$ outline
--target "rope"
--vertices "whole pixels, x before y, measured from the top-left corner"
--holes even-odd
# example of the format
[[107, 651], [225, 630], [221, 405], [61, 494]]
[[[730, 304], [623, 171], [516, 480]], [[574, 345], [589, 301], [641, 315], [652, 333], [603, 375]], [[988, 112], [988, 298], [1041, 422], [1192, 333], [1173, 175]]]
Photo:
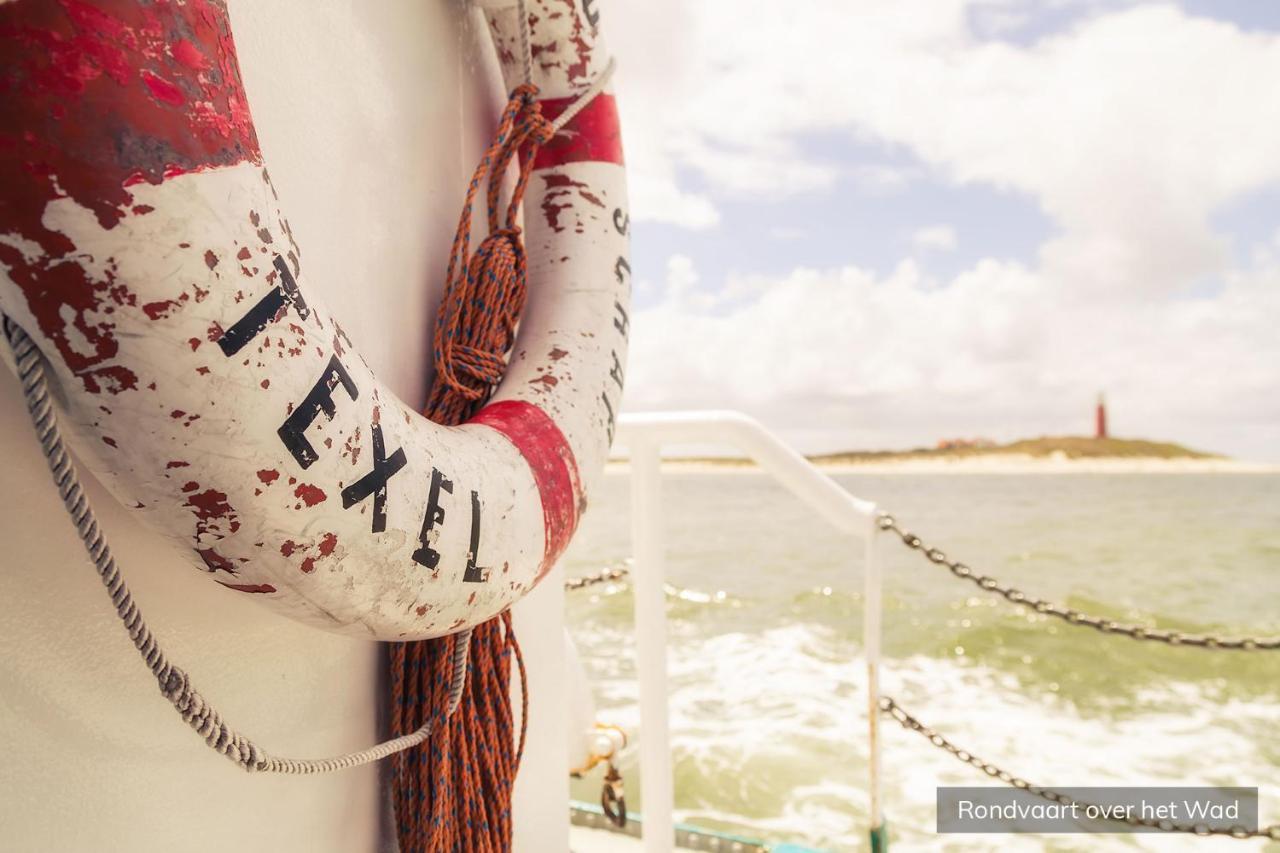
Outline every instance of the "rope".
[[[418, 731], [440, 721], [422, 750], [395, 756], [393, 788], [401, 853], [437, 851], [503, 851], [511, 848], [511, 793], [527, 737], [528, 703], [524, 665], [508, 611], [473, 630], [468, 661], [473, 674], [458, 714], [442, 713], [441, 687], [458, 665], [457, 639], [451, 637], [391, 646], [392, 732]], [[423, 413], [435, 422], [451, 425], [463, 423], [486, 402], [502, 379], [527, 294], [527, 260], [519, 217], [537, 151], [571, 121], [607, 84], [614, 62], [553, 123], [543, 116], [532, 76], [528, 13], [523, 0], [517, 0], [524, 79], [511, 93], [491, 142], [469, 181], [446, 272], [445, 291], [434, 326], [433, 355], [436, 378]], [[482, 187], [486, 187], [487, 235], [472, 252], [473, 210]], [[520, 731], [515, 735], [510, 697], [510, 664], [514, 657], [521, 685]], [[516, 184], [504, 209], [500, 199], [503, 177], [513, 163], [517, 168]]]
[[[271, 772], [303, 775], [334, 771], [370, 763], [427, 741], [432, 723], [365, 750], [323, 759], [290, 759], [273, 756], [246, 736], [233, 729], [193, 685], [187, 672], [171, 662], [163, 652], [126, 584], [82, 488], [76, 468], [64, 444], [49, 391], [45, 365], [36, 345], [23, 329], [3, 315], [3, 332], [14, 357], [31, 421], [58, 491], [118, 616], [141, 657], [157, 681], [161, 692], [190, 727], [203, 737], [207, 745], [247, 771]], [[446, 715], [453, 713], [461, 702], [466, 669], [457, 669], [450, 684]]]
[[[451, 253], [445, 291], [436, 323], [433, 354], [437, 376], [424, 413], [435, 422], [453, 425], [466, 421], [488, 398], [501, 378], [525, 301], [527, 264], [518, 218], [537, 148], [553, 136], [550, 124], [541, 114], [536, 87], [528, 83], [517, 86], [502, 114], [492, 142], [470, 180]], [[444, 850], [507, 850], [511, 846], [511, 791], [524, 745], [527, 697], [524, 702], [518, 746], [512, 736], [510, 697], [510, 657], [515, 655], [523, 683], [524, 669], [508, 612], [473, 630], [470, 663], [477, 675], [459, 713], [434, 732], [422, 755], [400, 757], [396, 762], [394, 782], [398, 832], [402, 853]], [[402, 644], [392, 648], [392, 731], [421, 728], [440, 718], [438, 686], [445, 681], [448, 665], [457, 666], [456, 638]], [[485, 182], [488, 234], [472, 255], [470, 245], [474, 202]], [[518, 159], [520, 173], [503, 218], [499, 195], [504, 173]]]

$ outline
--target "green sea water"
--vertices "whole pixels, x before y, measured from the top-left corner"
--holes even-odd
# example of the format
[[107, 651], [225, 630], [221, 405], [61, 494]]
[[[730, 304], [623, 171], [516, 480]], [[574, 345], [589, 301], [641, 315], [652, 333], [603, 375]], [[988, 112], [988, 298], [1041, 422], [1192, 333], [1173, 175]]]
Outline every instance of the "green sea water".
[[[670, 708], [678, 820], [778, 841], [797, 841], [832, 850], [863, 849], [868, 822], [861, 542], [833, 531], [763, 473], [666, 474], [663, 492], [669, 582], [708, 595], [669, 596]], [[957, 579], [886, 537], [882, 545], [885, 579], [883, 691], [962, 747], [1040, 785], [1235, 785], [1261, 788], [1263, 823], [1280, 823], [1280, 652], [1244, 653], [1178, 648], [1103, 635], [1029, 612]], [[1034, 594], [1098, 616], [1191, 632], [1280, 636], [1280, 474], [925, 474], [841, 475], [841, 485], [894, 513], [904, 525], [973, 567]], [[937, 836], [934, 832], [936, 785], [986, 785], [987, 777], [885, 719], [884, 788], [894, 849], [992, 850], [1278, 849], [1280, 844], [1143, 835]], [[639, 736], [631, 591], [621, 585], [569, 594], [569, 625], [593, 684], [600, 715]], [[610, 473], [606, 478], [565, 561], [568, 576], [591, 572], [630, 556], [628, 477]], [[634, 747], [622, 758], [630, 808], [642, 811]], [[600, 781], [594, 776], [573, 786], [578, 799], [596, 799]]]

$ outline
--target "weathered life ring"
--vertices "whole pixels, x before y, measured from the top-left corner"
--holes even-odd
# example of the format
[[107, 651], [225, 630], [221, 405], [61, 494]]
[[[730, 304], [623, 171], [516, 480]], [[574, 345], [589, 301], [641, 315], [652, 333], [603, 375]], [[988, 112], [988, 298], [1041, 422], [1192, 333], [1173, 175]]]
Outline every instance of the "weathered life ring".
[[[331, 313], [307, 290], [305, 267], [265, 168], [241, 82], [226, 8], [219, 0], [178, 0], [153, 7], [128, 0], [15, 0], [0, 7], [0, 311], [31, 335], [47, 360], [62, 416], [82, 461], [149, 526], [193, 550], [193, 562], [218, 582], [318, 627], [383, 640], [426, 639], [477, 625], [508, 607], [538, 582], [567, 545], [611, 441], [623, 381], [630, 287], [625, 180], [615, 105], [608, 91], [597, 94], [539, 154], [525, 199], [529, 298], [504, 380], [490, 403], [461, 428], [432, 424], [378, 381]], [[528, 33], [544, 115], [554, 118], [594, 85], [611, 61], [598, 38], [593, 1], [529, 0]], [[485, 2], [485, 11], [508, 88], [523, 82], [521, 21], [514, 5]]]

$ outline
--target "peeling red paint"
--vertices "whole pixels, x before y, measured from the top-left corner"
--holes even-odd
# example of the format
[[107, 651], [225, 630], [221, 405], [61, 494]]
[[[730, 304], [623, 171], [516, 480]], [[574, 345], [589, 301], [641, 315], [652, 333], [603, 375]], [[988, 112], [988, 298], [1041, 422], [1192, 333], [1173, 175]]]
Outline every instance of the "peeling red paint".
[[280, 553], [286, 557], [290, 557], [299, 547], [296, 543], [291, 540], [287, 540], [280, 546]]
[[166, 464], [166, 469], [172, 469], [184, 467], [189, 467], [189, 463], [185, 461], [175, 460], [171, 460]]
[[248, 593], [273, 593], [277, 591], [275, 587], [269, 584], [240, 584], [230, 583], [219, 580], [219, 583], [228, 588], [238, 591]]
[[268, 485], [278, 479], [280, 475], [277, 469], [262, 469], [257, 471], [257, 478], [263, 483]]
[[329, 532], [324, 535], [318, 547], [319, 552], [321, 556], [328, 556], [332, 554], [338, 542], [336, 534]]
[[553, 347], [553, 348], [548, 355], [553, 361], [558, 361], [569, 353], [568, 352], [558, 347]]
[[235, 576], [236, 572], [234, 566], [227, 558], [220, 554], [214, 548], [203, 548], [196, 549], [196, 553], [200, 556], [211, 571], [224, 571]]
[[[184, 506], [191, 508], [197, 520], [196, 531], [196, 540], [208, 533], [215, 533], [220, 536], [236, 532], [240, 526], [237, 514], [228, 502], [226, 493], [210, 488], [198, 493], [190, 494]], [[222, 520], [226, 522], [226, 530], [222, 529]], [[184, 487], [184, 492], [191, 490]]]
[[187, 39], [180, 39], [172, 45], [171, 52], [174, 58], [187, 67], [196, 71], [203, 70], [207, 64], [205, 57], [197, 46]]
[[168, 316], [168, 313], [174, 308], [180, 307], [180, 303], [172, 299], [144, 304], [141, 308], [151, 320], [158, 320]]
[[[542, 174], [545, 191], [540, 205], [548, 225], [559, 234], [566, 227], [560, 223], [560, 212], [573, 209], [573, 202], [568, 198], [572, 194], [576, 194], [580, 199], [599, 207], [604, 207], [603, 202], [594, 193], [590, 192], [585, 182], [575, 180], [567, 175], [556, 173]], [[575, 227], [576, 232], [581, 233], [581, 221]]]
[[[38, 244], [43, 256], [31, 261], [13, 245], [0, 244], [0, 261], [24, 296], [36, 323], [66, 365], [90, 393], [119, 393], [137, 388], [137, 376], [112, 362], [120, 353], [113, 326], [94, 315], [111, 313], [102, 303], [114, 283], [112, 272], [90, 271], [69, 238], [43, 224], [46, 205], [64, 196], [92, 211], [103, 228], [114, 228], [134, 207], [129, 186], [144, 182], [155, 184], [177, 174], [261, 158], [242, 87], [225, 6], [220, 0], [145, 5], [125, 0], [106, 0], [94, 5], [78, 0], [0, 3], [0, 176], [5, 188], [0, 197], [0, 228]], [[173, 60], [168, 49], [180, 36], [218, 60], [217, 70], [199, 71]]]
[[295, 496], [300, 498], [309, 508], [326, 500], [327, 496], [323, 490], [315, 485], [303, 483], [298, 485], [293, 492]]
[[158, 100], [173, 106], [181, 106], [186, 102], [186, 98], [181, 89], [172, 82], [160, 77], [148, 70], [142, 70], [141, 78], [153, 97]]

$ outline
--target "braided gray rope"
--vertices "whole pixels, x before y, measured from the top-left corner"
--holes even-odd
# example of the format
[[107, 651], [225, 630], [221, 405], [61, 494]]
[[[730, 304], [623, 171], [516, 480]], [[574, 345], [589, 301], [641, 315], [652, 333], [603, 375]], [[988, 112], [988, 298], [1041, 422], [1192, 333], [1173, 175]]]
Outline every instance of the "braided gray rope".
[[[142, 658], [158, 682], [161, 692], [190, 726], [204, 739], [207, 745], [245, 770], [303, 775], [329, 772], [368, 764], [420, 744], [430, 736], [434, 720], [411, 733], [381, 743], [365, 750], [323, 759], [291, 759], [272, 756], [247, 737], [234, 730], [191, 684], [188, 674], [168, 660], [145, 621], [122, 576], [80, 484], [76, 469], [64, 445], [50, 396], [44, 362], [36, 345], [23, 329], [2, 314], [4, 335], [13, 353], [30, 417], [59, 493], [123, 625]], [[446, 716], [451, 716], [460, 705], [465, 682], [471, 630], [459, 633], [452, 662], [453, 674]]]

